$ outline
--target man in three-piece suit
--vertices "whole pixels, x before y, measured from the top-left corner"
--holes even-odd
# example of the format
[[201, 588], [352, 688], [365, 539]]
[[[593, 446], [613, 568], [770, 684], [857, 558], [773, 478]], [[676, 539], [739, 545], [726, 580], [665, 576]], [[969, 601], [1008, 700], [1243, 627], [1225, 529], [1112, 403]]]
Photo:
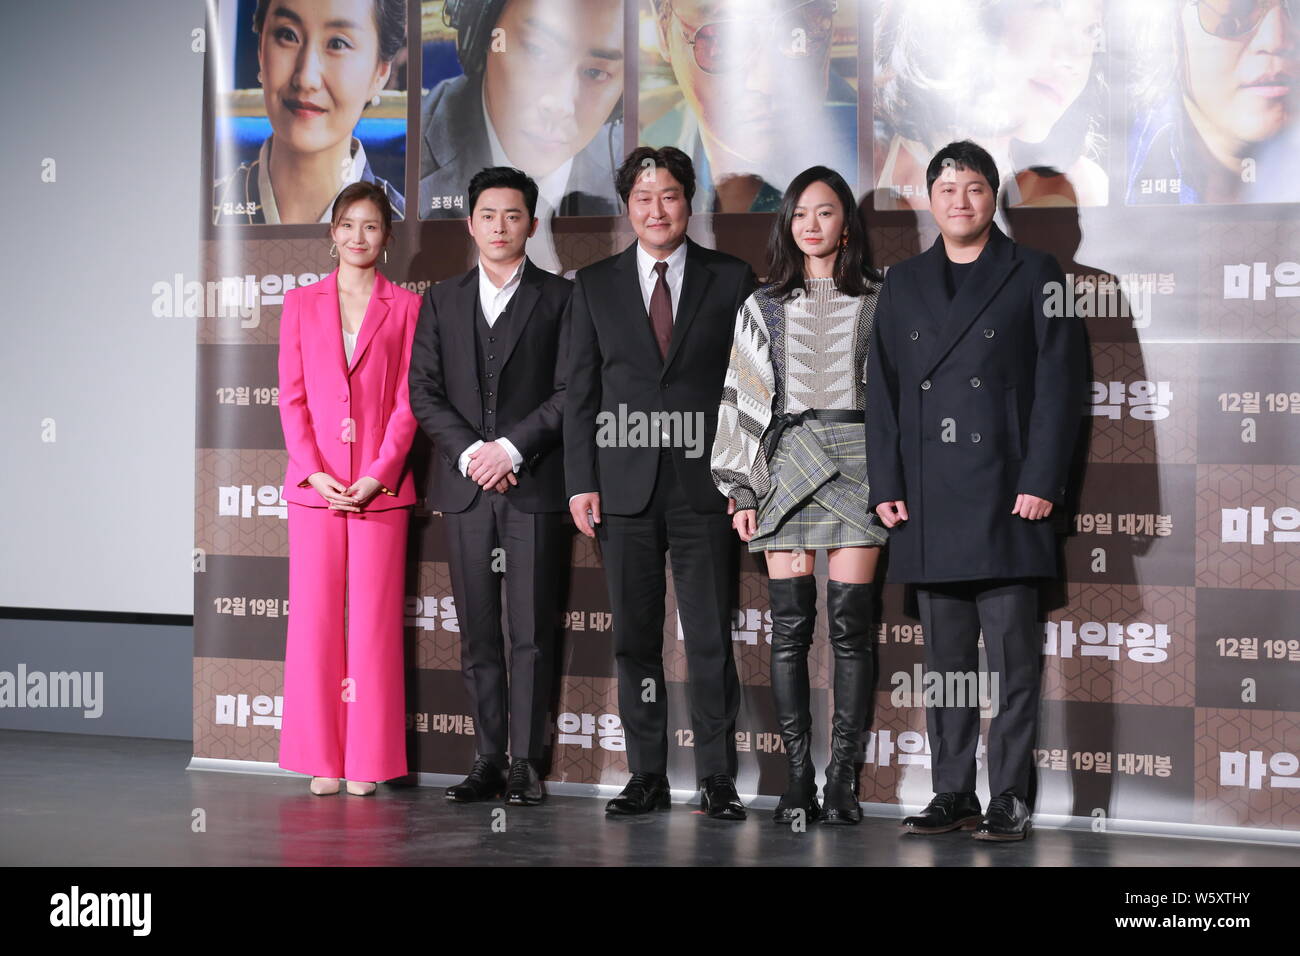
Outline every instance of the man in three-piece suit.
[[986, 151], [965, 140], [942, 148], [926, 170], [931, 205], [941, 236], [928, 251], [890, 268], [880, 295], [869, 358], [867, 432], [871, 506], [890, 529], [889, 579], [916, 584], [928, 670], [944, 675], [944, 687], [962, 686], [947, 675], [979, 673], [978, 641], [982, 629], [997, 705], [988, 740], [990, 802], [984, 814], [975, 790], [979, 713], [975, 700], [947, 700], [926, 709], [935, 797], [921, 814], [903, 820], [912, 833], [936, 833], [971, 827], [980, 840], [1022, 840], [1029, 830], [1029, 791], [1039, 703], [1042, 633], [1035, 580], [1057, 576], [1057, 543], [1049, 515], [1064, 504], [1070, 461], [1085, 398], [1086, 347], [1080, 321], [1053, 313], [1065, 290], [1063, 271], [1051, 256], [1014, 243], [992, 222], [998, 188], [997, 166]]
[[[525, 241], [536, 228], [537, 185], [519, 169], [495, 167], [482, 170], [469, 182], [469, 230], [479, 250], [479, 266], [434, 286], [425, 296], [414, 340], [409, 374], [411, 411], [434, 444], [427, 499], [429, 508], [443, 513], [450, 546], [450, 568], [461, 635], [462, 668], [475, 714], [477, 757], [469, 776], [446, 794], [452, 801], [469, 802], [504, 795], [514, 805], [534, 805], [545, 797], [537, 767], [546, 741], [546, 721], [564, 575], [569, 559], [561, 431], [565, 390], [566, 309], [573, 283], [538, 268], [524, 254]], [[504, 570], [511, 648], [507, 668], [501, 629], [501, 585], [498, 572]]]
[[731, 642], [731, 605], [737, 560], [726, 499], [713, 486], [709, 461], [736, 313], [756, 284], [751, 268], [741, 260], [697, 245], [685, 236], [695, 182], [690, 159], [678, 149], [639, 147], [620, 166], [616, 183], [638, 240], [625, 251], [578, 271], [570, 307], [571, 334], [564, 419], [565, 469], [570, 511], [581, 533], [599, 538], [612, 607], [620, 709], [632, 777], [621, 794], [606, 805], [608, 814], [637, 814], [669, 807], [667, 713], [663, 663], [666, 551], [671, 563], [689, 672], [688, 693], [696, 762], [706, 813], [719, 819], [743, 819], [746, 813], [735, 790], [734, 724], [739, 705], [739, 688]]

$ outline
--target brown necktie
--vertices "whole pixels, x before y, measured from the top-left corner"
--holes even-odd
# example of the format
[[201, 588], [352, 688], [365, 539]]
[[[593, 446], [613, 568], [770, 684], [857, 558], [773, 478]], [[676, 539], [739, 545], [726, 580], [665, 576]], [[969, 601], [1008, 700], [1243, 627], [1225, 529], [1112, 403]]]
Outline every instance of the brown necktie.
[[658, 261], [654, 267], [658, 277], [650, 299], [649, 315], [653, 331], [661, 353], [661, 358], [666, 358], [672, 334], [673, 320], [671, 298], [666, 276], [668, 265], [666, 261]]

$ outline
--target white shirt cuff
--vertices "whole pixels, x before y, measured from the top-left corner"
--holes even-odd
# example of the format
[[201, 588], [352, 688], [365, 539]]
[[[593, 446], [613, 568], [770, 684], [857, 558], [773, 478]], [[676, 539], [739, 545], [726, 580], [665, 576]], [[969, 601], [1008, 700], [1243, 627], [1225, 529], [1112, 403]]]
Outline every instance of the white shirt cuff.
[[523, 458], [514, 445], [506, 437], [499, 437], [495, 441], [507, 452], [511, 459], [513, 472], [517, 474], [523, 462]]
[[463, 477], [468, 477], [467, 471], [470, 455], [485, 443], [480, 439], [463, 451], [458, 460], [458, 468]]

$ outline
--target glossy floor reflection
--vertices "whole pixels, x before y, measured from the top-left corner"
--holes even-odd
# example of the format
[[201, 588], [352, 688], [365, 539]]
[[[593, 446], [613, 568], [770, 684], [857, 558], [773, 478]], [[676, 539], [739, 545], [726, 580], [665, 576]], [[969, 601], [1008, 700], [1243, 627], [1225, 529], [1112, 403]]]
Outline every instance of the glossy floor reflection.
[[188, 771], [189, 742], [0, 731], [0, 865], [219, 865], [500, 866], [593, 865], [688, 866], [859, 865], [898, 866], [1296, 866], [1300, 853], [1296, 848], [1039, 829], [1024, 844], [986, 845], [960, 833], [925, 838], [902, 835], [895, 821], [867, 818], [859, 827], [814, 827], [799, 835], [772, 825], [767, 811], [754, 811], [744, 823], [713, 822], [684, 804], [650, 817], [605, 820], [602, 799], [554, 796], [538, 808], [448, 805], [440, 789], [381, 785], [375, 797], [311, 796], [305, 778]]

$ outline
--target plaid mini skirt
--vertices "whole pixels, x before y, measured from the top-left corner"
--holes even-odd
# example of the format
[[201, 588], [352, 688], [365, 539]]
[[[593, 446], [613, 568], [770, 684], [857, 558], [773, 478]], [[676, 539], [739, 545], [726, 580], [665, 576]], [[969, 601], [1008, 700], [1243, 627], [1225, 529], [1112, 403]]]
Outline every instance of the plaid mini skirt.
[[837, 548], [883, 546], [887, 541], [887, 531], [876, 515], [868, 510], [869, 491], [865, 445], [865, 430], [861, 424], [812, 419], [786, 429], [769, 464], [772, 487], [757, 507], [757, 532], [748, 544], [750, 552], [777, 550], [825, 550]]

